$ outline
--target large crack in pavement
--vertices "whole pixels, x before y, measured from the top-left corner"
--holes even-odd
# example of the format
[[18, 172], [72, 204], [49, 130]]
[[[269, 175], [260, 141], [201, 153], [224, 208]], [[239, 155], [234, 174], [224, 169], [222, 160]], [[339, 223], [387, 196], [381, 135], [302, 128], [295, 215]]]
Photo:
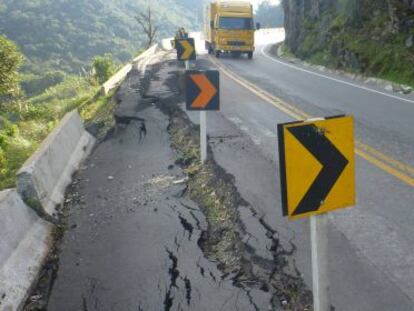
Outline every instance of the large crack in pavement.
[[174, 253], [167, 249], [166, 250], [168, 256], [171, 261], [171, 266], [169, 269], [170, 280], [170, 284], [168, 290], [166, 291], [164, 303], [164, 309], [165, 311], [169, 311], [173, 305], [173, 301], [174, 299], [172, 293], [172, 291], [173, 287], [178, 288], [177, 285], [177, 280], [180, 274], [179, 270], [177, 268], [178, 259], [174, 254]]
[[[218, 262], [218, 266], [223, 273], [223, 278], [232, 280], [234, 285], [243, 289], [247, 295], [254, 310], [260, 310], [251, 295], [252, 290], [259, 290], [272, 293], [271, 305], [275, 308], [281, 308], [289, 310], [310, 310], [312, 302], [311, 293], [304, 283], [299, 272], [289, 259], [297, 249], [290, 240], [290, 249], [285, 249], [281, 243], [277, 231], [271, 227], [255, 208], [241, 197], [236, 188], [234, 178], [215, 162], [210, 147], [208, 162], [203, 166], [199, 165], [199, 131], [181, 108], [183, 100], [182, 96], [171, 96], [167, 98], [160, 98], [157, 105], [170, 119], [169, 131], [172, 137], [173, 145], [182, 157], [176, 162], [181, 165], [190, 178], [186, 195], [197, 203], [202, 209], [208, 221], [208, 230], [202, 233], [199, 244], [206, 256], [211, 259]], [[242, 220], [242, 209], [249, 211], [252, 217], [257, 220], [257, 226], [261, 227], [269, 241], [265, 251], [266, 255], [259, 254], [250, 241], [257, 238], [250, 232]], [[153, 65], [151, 71], [153, 75], [161, 74], [172, 91], [176, 91], [182, 83], [182, 76], [178, 70], [174, 72], [166, 69], [172, 66], [173, 62]], [[221, 142], [226, 137], [218, 137]]]
[[[119, 124], [97, 146], [77, 176], [66, 197], [67, 228], [61, 244], [60, 264], [47, 308], [51, 311], [80, 310], [96, 311], [123, 310], [206, 310], [268, 310], [270, 298], [265, 292], [262, 296], [241, 289], [229, 275], [219, 270], [220, 263], [207, 258], [203, 252], [205, 233], [209, 232], [206, 218], [202, 210], [189, 196], [188, 173], [179, 166], [176, 151], [171, 148], [172, 141], [167, 129], [170, 119], [154, 105], [155, 97], [147, 91], [156, 87], [157, 98], [176, 94], [177, 90], [163, 88], [164, 79], [154, 77], [155, 71], [148, 71], [144, 77], [138, 70], [132, 70], [116, 95], [118, 105], [113, 111]], [[139, 134], [143, 123], [146, 128], [146, 136]]]
[[[149, 67], [144, 76], [136, 69], [132, 70], [116, 95], [117, 106], [114, 110], [115, 126], [98, 145], [75, 178], [66, 195], [63, 227], [59, 227], [62, 240], [53, 258], [55, 281], [50, 287], [50, 298], [44, 297], [41, 309], [38, 304], [29, 310], [69, 311], [74, 310], [100, 311], [119, 310], [206, 310], [310, 310], [310, 293], [305, 287], [298, 271], [292, 270], [288, 257], [296, 250], [292, 242], [289, 250], [284, 248], [277, 233], [255, 206], [243, 199], [236, 186], [235, 178], [216, 163], [209, 147], [209, 160], [204, 167], [199, 165], [198, 130], [180, 107], [182, 103], [182, 81], [175, 61], [164, 60]], [[228, 137], [218, 137], [219, 142]]]

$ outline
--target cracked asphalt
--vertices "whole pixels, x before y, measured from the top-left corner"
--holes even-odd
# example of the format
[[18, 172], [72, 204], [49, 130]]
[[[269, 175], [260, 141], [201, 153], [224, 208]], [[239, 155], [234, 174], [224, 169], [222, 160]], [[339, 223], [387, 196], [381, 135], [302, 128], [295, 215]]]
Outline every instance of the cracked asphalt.
[[[246, 290], [234, 285], [231, 276], [224, 276], [217, 267], [217, 263], [207, 260], [198, 244], [201, 235], [207, 228], [206, 219], [196, 204], [183, 196], [186, 185], [182, 181], [186, 177], [176, 164], [177, 154], [170, 148], [170, 139], [167, 131], [168, 119], [149, 99], [143, 99], [138, 91], [145, 81], [138, 71], [133, 71], [121, 88], [117, 96], [120, 104], [116, 111], [117, 116], [130, 117], [138, 116], [145, 121], [133, 120], [128, 124], [121, 125], [104, 141], [98, 145], [77, 176], [73, 186], [78, 200], [66, 199], [69, 206], [68, 228], [63, 241], [60, 264], [49, 301], [48, 311], [163, 310], [268, 310], [271, 305], [269, 294], [258, 289]], [[155, 77], [149, 91], [153, 95], [171, 92]], [[147, 135], [140, 138], [139, 130], [142, 122], [146, 125]]]
[[[239, 221], [237, 229], [244, 248], [243, 259], [248, 261], [254, 279], [265, 279], [269, 288], [253, 286], [237, 286], [234, 275], [222, 274], [219, 263], [211, 260], [200, 247], [200, 240], [208, 229], [208, 223], [200, 208], [185, 196], [186, 176], [176, 163], [178, 156], [172, 148], [168, 131], [169, 119], [157, 107], [152, 98], [167, 99], [178, 94], [180, 81], [172, 79], [176, 87], [164, 83], [179, 69], [171, 61], [173, 54], [161, 51], [144, 76], [135, 69], [121, 87], [118, 95], [121, 103], [116, 112], [120, 116], [141, 118], [122, 125], [97, 147], [77, 176], [75, 187], [79, 199], [69, 203], [69, 229], [64, 238], [58, 273], [49, 302], [49, 310], [77, 311], [94, 310], [276, 310], [283, 309], [283, 296], [277, 304], [272, 300], [275, 288], [287, 280], [303, 284], [305, 292], [311, 287], [309, 225], [306, 220], [289, 222], [281, 216], [276, 127], [277, 123], [291, 121], [290, 117], [273, 107], [222, 74], [221, 79], [222, 111], [208, 114], [208, 129], [210, 152], [217, 164], [233, 177], [238, 193], [247, 204], [236, 207]], [[361, 158], [357, 159], [359, 198], [359, 207], [330, 215], [329, 236], [330, 249], [329, 258], [332, 303], [336, 310], [344, 311], [413, 310], [411, 273], [412, 248], [406, 247], [413, 238], [408, 229], [412, 215], [403, 213], [411, 203], [413, 191]], [[291, 78], [292, 72], [272, 65], [261, 53], [250, 63], [243, 59], [222, 58], [220, 62], [278, 96], [323, 115], [338, 112], [336, 108], [314, 107], [317, 100], [310, 96], [307, 103], [297, 99], [299, 91], [290, 84], [288, 89], [272, 80], [277, 68], [281, 76], [276, 81]], [[379, 149], [381, 141], [390, 150], [400, 143], [383, 130], [371, 130], [373, 121], [365, 122], [366, 114], [357, 114], [357, 133]], [[412, 163], [411, 142], [404, 136], [401, 151], [408, 163]], [[201, 55], [193, 68], [215, 68], [207, 58]], [[198, 124], [198, 113], [187, 113], [193, 123]], [[139, 133], [144, 121], [147, 131], [146, 137]], [[384, 206], [393, 206], [391, 215]], [[146, 98], [140, 96], [145, 90]]]

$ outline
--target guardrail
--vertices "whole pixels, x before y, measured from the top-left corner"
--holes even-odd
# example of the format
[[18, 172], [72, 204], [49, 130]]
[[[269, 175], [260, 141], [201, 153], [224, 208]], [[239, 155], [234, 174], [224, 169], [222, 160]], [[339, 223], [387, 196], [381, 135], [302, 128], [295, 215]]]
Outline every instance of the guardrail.
[[63, 202], [65, 190], [71, 181], [72, 174], [76, 171], [79, 165], [89, 154], [95, 142], [95, 138], [85, 130], [81, 119], [77, 111], [72, 111], [66, 115], [52, 132], [42, 143], [38, 149], [23, 165], [17, 174], [17, 188], [19, 193], [26, 202], [40, 203], [43, 208], [43, 212], [48, 214], [53, 217], [55, 213], [55, 207]]
[[38, 217], [34, 211], [26, 205], [15, 190], [8, 190], [0, 192], [0, 286], [0, 310], [21, 310], [32, 285], [37, 279], [39, 271], [49, 251], [52, 241], [51, 235], [52, 225]]
[[155, 44], [144, 52], [135, 58], [133, 60], [131, 63], [129, 63], [123, 67], [116, 73], [106, 82], [102, 85], [102, 93], [106, 95], [113, 89], [117, 86], [119, 85], [119, 83], [123, 81], [128, 74], [132, 69], [134, 64], [139, 62], [145, 59], [149, 56], [155, 53], [158, 47], [158, 44]]

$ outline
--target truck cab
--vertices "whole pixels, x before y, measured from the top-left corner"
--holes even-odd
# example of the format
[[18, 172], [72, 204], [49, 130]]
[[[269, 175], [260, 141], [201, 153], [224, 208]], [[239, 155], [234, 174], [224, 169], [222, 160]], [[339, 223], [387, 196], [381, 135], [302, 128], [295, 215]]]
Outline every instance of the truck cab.
[[205, 28], [206, 48], [210, 54], [215, 54], [217, 58], [223, 53], [230, 53], [235, 55], [239, 55], [243, 53], [247, 54], [251, 60], [255, 49], [254, 36], [256, 28], [254, 24], [253, 15], [253, 7], [250, 2], [240, 1], [217, 1], [208, 5], [206, 15]]

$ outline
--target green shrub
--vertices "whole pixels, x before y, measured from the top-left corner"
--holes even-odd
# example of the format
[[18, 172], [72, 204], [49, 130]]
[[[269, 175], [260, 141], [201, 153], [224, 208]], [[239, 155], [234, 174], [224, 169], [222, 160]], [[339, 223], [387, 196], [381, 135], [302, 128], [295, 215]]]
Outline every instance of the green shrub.
[[107, 53], [102, 56], [98, 56], [93, 59], [93, 65], [94, 75], [96, 79], [99, 84], [103, 84], [105, 82], [114, 74], [115, 70], [115, 65], [111, 54]]
[[19, 130], [16, 124], [13, 124], [7, 128], [5, 132], [6, 132], [6, 134], [10, 137], [15, 137], [16, 135], [19, 131]]
[[310, 56], [314, 53], [318, 51], [320, 47], [318, 43], [317, 34], [315, 31], [311, 31], [313, 32], [309, 32], [299, 47], [298, 52], [299, 56], [302, 57], [306, 57], [306, 58]]
[[7, 95], [17, 95], [20, 89], [19, 86], [19, 79], [18, 70], [20, 66], [23, 61], [23, 56], [20, 52], [16, 45], [12, 42], [1, 36], [0, 37], [0, 96]]

